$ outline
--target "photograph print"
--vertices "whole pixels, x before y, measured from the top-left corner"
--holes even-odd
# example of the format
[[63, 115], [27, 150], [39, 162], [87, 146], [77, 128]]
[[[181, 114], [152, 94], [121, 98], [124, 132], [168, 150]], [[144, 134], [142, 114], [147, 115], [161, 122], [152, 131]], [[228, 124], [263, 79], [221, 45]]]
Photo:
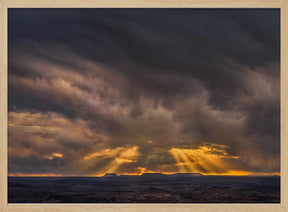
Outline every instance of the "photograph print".
[[150, 8], [77, 8], [8, 8], [8, 203], [280, 203], [280, 8], [250, 9]]

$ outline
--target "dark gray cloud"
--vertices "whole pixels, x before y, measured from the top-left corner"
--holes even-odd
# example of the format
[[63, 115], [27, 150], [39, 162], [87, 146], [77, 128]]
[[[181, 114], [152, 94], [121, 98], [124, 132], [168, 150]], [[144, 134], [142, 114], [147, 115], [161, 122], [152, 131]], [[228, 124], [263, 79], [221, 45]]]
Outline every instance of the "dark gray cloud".
[[[50, 173], [52, 171], [37, 170], [41, 163], [49, 162], [46, 167], [53, 166], [57, 174], [98, 174], [107, 171], [117, 171], [122, 173], [152, 171], [175, 172], [181, 166], [183, 171], [191, 171], [191, 164], [196, 163], [195, 170], [207, 173], [222, 173], [231, 170], [242, 170], [252, 172], [278, 172], [280, 167], [280, 11], [276, 9], [9, 9], [8, 23], [9, 67], [8, 78], [9, 136], [9, 171], [23, 173], [39, 172]], [[208, 157], [203, 156], [206, 150], [200, 146], [216, 145], [214, 151], [205, 153], [214, 155], [221, 150], [225, 157], [217, 156], [221, 167], [208, 161]], [[23, 148], [27, 150], [26, 154], [20, 154]], [[60, 119], [61, 124], [52, 121]], [[16, 136], [24, 133], [27, 137]], [[61, 153], [62, 157], [53, 156]], [[18, 115], [22, 120], [15, 119]], [[102, 156], [92, 157], [101, 153]]]

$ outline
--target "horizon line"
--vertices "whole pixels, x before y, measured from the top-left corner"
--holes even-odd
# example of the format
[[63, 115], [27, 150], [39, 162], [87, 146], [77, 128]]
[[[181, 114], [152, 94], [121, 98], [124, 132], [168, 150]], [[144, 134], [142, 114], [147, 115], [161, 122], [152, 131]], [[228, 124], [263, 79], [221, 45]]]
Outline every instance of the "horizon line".
[[[148, 174], [160, 174], [164, 176], [174, 175], [177, 174], [181, 174], [185, 175], [192, 174], [193, 177], [198, 176], [246, 176], [250, 177], [257, 176], [281, 176], [281, 172], [269, 173], [255, 173], [239, 174], [219, 173], [220, 174], [211, 173], [211, 174], [191, 172], [192, 173], [186, 172], [188, 173], [178, 172], [173, 173], [153, 172], [138, 173], [134, 174], [126, 173], [120, 174], [107, 172], [107, 173], [100, 175], [65, 175], [45, 173], [26, 174], [22, 173], [8, 173], [7, 177], [111, 177], [130, 176], [140, 176], [138, 177]], [[111, 176], [105, 176], [107, 175], [113, 175]]]

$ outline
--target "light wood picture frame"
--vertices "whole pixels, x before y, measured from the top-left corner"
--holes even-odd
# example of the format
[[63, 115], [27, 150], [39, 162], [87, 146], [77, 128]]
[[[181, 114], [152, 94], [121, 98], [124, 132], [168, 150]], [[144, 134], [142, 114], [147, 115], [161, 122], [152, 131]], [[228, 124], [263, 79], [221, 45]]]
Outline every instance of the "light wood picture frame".
[[[233, 1], [229, 0], [186, 0], [182, 1], [162, 0], [153, 1], [131, 0], [120, 1], [114, 0], [105, 1], [95, 0], [80, 0], [76, 1], [62, 0], [57, 1], [41, 0], [36, 1], [30, 0], [0, 0], [1, 15], [0, 20], [1, 25], [0, 44], [1, 51], [0, 56], [1, 71], [0, 74], [0, 171], [0, 211], [6, 212], [11, 211], [71, 211], [141, 211], [148, 211], [152, 212], [157, 211], [180, 211], [184, 212], [193, 211], [259, 211], [263, 212], [278, 211], [288, 211], [288, 185], [287, 181], [288, 163], [288, 138], [287, 133], [288, 129], [287, 125], [288, 121], [287, 107], [288, 99], [288, 39], [288, 1], [282, 0], [259, 0], [247, 1], [237, 0]], [[281, 203], [279, 204], [8, 204], [7, 197], [7, 160], [8, 156], [7, 139], [8, 126], [7, 119], [7, 113], [8, 109], [7, 104], [8, 97], [7, 66], [7, 16], [8, 8], [142, 8], [147, 8], [280, 8], [281, 18]]]

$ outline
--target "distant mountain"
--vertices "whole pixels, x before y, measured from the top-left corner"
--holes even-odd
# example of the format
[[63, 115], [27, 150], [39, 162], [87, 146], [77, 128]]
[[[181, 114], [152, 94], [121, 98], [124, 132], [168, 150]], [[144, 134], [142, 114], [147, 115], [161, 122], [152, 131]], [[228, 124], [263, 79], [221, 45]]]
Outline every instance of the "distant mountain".
[[144, 173], [140, 176], [147, 177], [155, 177], [168, 176], [162, 173]]
[[[202, 174], [198, 173], [179, 173], [171, 174], [155, 173], [144, 173], [139, 177], [161, 177], [165, 176], [170, 177], [188, 177], [199, 176], [203, 176]], [[118, 175], [115, 173], [107, 173], [102, 177], [118, 177]], [[131, 177], [135, 176], [138, 177], [140, 176], [138, 175], [119, 175], [120, 178], [121, 177]]]
[[115, 173], [104, 173], [106, 174], [102, 177], [116, 177], [119, 176]]

